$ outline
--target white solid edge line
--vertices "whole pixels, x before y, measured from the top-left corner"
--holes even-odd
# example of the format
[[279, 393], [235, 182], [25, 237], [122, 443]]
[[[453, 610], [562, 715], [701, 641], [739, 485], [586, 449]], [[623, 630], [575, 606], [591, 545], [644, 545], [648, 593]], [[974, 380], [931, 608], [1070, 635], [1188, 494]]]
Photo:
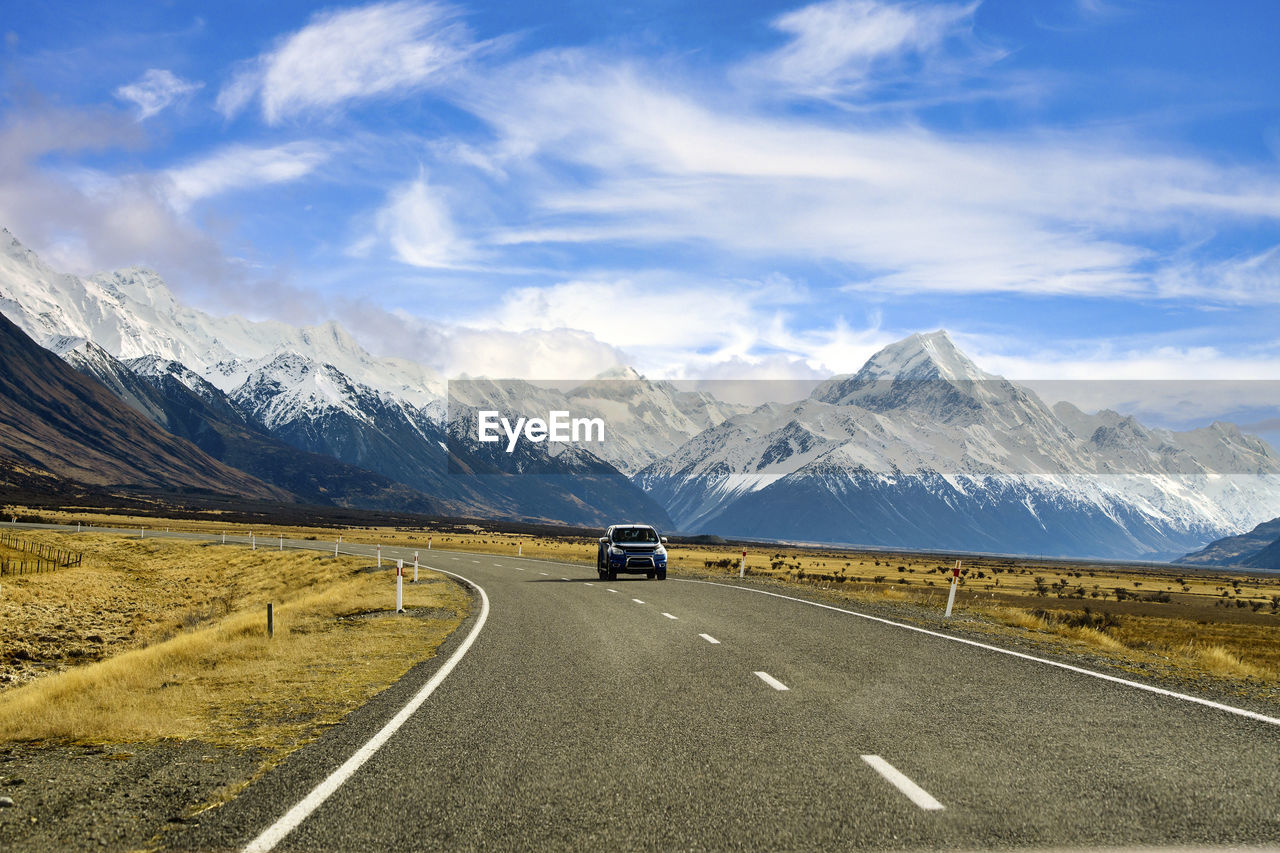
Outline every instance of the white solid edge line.
[[781, 691], [788, 691], [789, 689], [785, 684], [773, 677], [766, 672], [760, 671], [755, 671], [754, 674], [767, 684], [776, 690]]
[[355, 753], [277, 821], [261, 833], [244, 848], [245, 853], [264, 853], [271, 850], [328, 798], [389, 740], [390, 738], [430, 696], [468, 652], [484, 626], [489, 612], [489, 600], [482, 587], [470, 580], [450, 572], [443, 572], [463, 581], [480, 593], [482, 604], [480, 614], [470, 633], [456, 651], [407, 704]]
[[943, 810], [944, 806], [934, 798], [926, 791], [878, 755], [861, 755], [862, 759], [920, 808], [924, 810], [937, 811]]
[[720, 644], [720, 641], [708, 634], [703, 633], [698, 635], [711, 644]]
[[830, 610], [958, 643], [1054, 667], [1168, 697], [1200, 705], [1268, 724], [1280, 726], [1280, 719], [1252, 711], [1091, 670], [964, 638], [950, 635], [846, 609], [768, 591], [708, 581], [677, 579], [681, 582], [705, 584], [770, 596]]

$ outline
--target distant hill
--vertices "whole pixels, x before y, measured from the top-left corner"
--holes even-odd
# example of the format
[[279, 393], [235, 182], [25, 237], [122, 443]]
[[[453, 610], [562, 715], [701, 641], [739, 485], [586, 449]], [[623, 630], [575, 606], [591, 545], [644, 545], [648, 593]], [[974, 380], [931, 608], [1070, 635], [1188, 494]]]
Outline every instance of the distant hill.
[[97, 486], [127, 486], [185, 492], [209, 492], [238, 496], [247, 500], [294, 501], [293, 495], [215, 460], [191, 443], [166, 432], [133, 410], [100, 383], [81, 374], [35, 342], [7, 318], [0, 316], [0, 458], [10, 475], [19, 472], [28, 483], [48, 475], [68, 481]]
[[1176, 562], [1194, 565], [1217, 565], [1280, 570], [1280, 517], [1260, 524], [1248, 533], [1216, 540], [1201, 550], [1187, 555]]

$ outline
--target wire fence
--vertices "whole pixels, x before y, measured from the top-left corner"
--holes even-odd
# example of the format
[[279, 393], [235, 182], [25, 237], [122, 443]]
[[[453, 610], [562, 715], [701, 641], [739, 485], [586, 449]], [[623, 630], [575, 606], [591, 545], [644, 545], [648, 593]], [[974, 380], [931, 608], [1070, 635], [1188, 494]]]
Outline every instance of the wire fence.
[[81, 552], [59, 548], [42, 543], [30, 541], [11, 533], [0, 533], [0, 577], [49, 572], [59, 569], [81, 565], [83, 557]]

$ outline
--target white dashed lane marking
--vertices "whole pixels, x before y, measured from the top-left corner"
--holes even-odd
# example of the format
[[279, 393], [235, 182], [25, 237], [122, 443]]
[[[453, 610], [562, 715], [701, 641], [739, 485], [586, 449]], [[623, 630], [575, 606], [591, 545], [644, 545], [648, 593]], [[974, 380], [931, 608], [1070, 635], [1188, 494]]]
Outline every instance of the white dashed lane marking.
[[776, 690], [781, 691], [788, 691], [789, 689], [786, 685], [781, 682], [767, 673], [762, 671], [756, 671], [754, 674], [767, 684]]
[[861, 758], [884, 778], [910, 799], [916, 805], [923, 810], [936, 811], [944, 810], [944, 806], [923, 789], [881, 757], [877, 755], [862, 755]]
[[672, 620], [676, 620], [679, 618], [667, 612], [663, 612], [662, 615], [667, 618]]
[[708, 634], [703, 633], [699, 635], [699, 636], [711, 644], [720, 644], [720, 641]]
[[636, 603], [641, 605], [645, 604], [645, 602], [637, 598], [633, 598], [632, 601]]

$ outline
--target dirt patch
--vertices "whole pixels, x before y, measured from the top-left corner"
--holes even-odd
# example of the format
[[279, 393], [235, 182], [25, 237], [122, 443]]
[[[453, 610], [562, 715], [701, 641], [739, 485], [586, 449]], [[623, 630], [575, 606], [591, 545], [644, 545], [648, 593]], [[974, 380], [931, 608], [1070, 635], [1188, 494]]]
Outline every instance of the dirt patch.
[[155, 846], [168, 828], [198, 821], [201, 808], [219, 798], [223, 791], [250, 777], [265, 757], [262, 751], [222, 748], [196, 742], [163, 741], [92, 746], [45, 744], [12, 744], [0, 746], [0, 797], [12, 798], [14, 806], [0, 808], [0, 849], [32, 851], [90, 850], [125, 851]]

